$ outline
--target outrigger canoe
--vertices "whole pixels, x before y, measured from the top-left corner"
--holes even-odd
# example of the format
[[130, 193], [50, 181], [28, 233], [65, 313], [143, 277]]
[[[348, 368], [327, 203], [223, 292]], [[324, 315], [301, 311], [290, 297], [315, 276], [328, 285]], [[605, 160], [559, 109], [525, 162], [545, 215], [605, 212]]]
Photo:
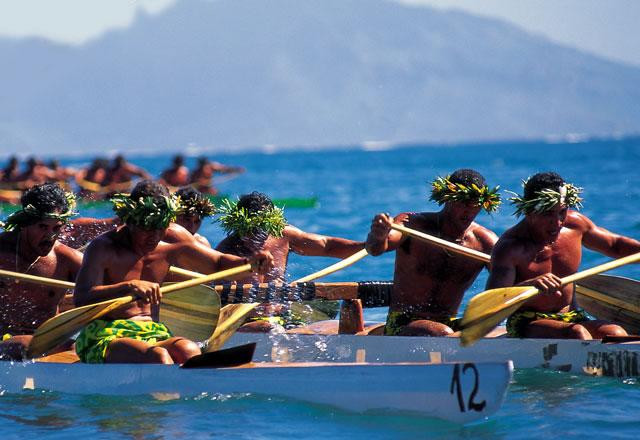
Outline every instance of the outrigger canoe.
[[386, 363], [409, 362], [502, 362], [512, 360], [515, 368], [541, 368], [595, 376], [640, 377], [640, 342], [628, 342], [608, 343], [601, 340], [537, 339], [521, 339], [501, 337], [480, 339], [474, 346], [462, 347], [458, 337], [429, 337], [337, 335], [277, 334], [235, 333], [226, 344], [235, 345], [256, 341], [257, 347], [254, 360], [269, 362], [382, 362]]
[[350, 411], [398, 412], [442, 419], [457, 423], [465, 423], [484, 418], [496, 412], [503, 402], [512, 375], [513, 365], [509, 362], [469, 363], [338, 363], [334, 362], [294, 363], [280, 363], [259, 362], [224, 368], [197, 368], [189, 369], [171, 365], [127, 364], [93, 364], [54, 362], [6, 362], [0, 362], [0, 392], [18, 393], [33, 390], [46, 390], [76, 394], [132, 395], [193, 396], [204, 393], [223, 394], [250, 394], [272, 396], [331, 406]]

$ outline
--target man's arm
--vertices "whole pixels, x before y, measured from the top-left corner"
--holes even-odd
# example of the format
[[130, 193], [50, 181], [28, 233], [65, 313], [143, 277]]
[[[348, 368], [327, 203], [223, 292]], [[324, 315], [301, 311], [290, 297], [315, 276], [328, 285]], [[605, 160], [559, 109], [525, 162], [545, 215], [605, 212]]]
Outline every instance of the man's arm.
[[583, 244], [588, 248], [596, 251], [613, 258], [620, 258], [635, 253], [640, 252], [640, 242], [634, 239], [614, 233], [596, 225], [587, 217], [579, 213], [572, 211], [570, 215], [571, 224], [578, 224], [583, 231]]
[[288, 239], [291, 250], [297, 254], [311, 256], [323, 256], [340, 258], [344, 259], [364, 248], [364, 243], [338, 237], [327, 236], [306, 232], [290, 225], [288, 225], [283, 232]]
[[75, 249], [58, 242], [56, 251], [59, 261], [63, 262], [65, 271], [65, 279], [68, 281], [75, 282], [77, 276], [82, 264], [83, 254]]
[[145, 170], [142, 168], [137, 166], [130, 163], [129, 162], [126, 166], [127, 172], [128, 172], [134, 175], [143, 179], [147, 179], [152, 180], [152, 176]]
[[[498, 236], [492, 231], [488, 229], [481, 226], [478, 226], [474, 232], [476, 238], [480, 244], [481, 248], [479, 250], [486, 254], [491, 254], [498, 240]], [[488, 263], [484, 266], [490, 271], [491, 263]]]
[[85, 251], [82, 264], [76, 280], [76, 286], [74, 290], [74, 302], [76, 307], [122, 296], [131, 295], [145, 299], [152, 304], [156, 305], [160, 303], [161, 294], [157, 283], [140, 280], [130, 280], [104, 286], [104, 274], [109, 261], [110, 252], [104, 238], [93, 241]]
[[[272, 267], [273, 263], [273, 256], [267, 251], [259, 251], [248, 258], [240, 257], [235, 255], [222, 253], [198, 243], [197, 241], [193, 241], [176, 243], [169, 256], [171, 260], [171, 264], [178, 267], [184, 268], [205, 274], [208, 274], [236, 267], [248, 263], [252, 265], [252, 270], [261, 274], [267, 273]], [[234, 277], [240, 279], [245, 277], [244, 273]]]
[[380, 213], [373, 218], [369, 234], [365, 243], [365, 247], [370, 255], [376, 256], [386, 252], [396, 250], [402, 243], [406, 239], [401, 232], [391, 229], [391, 223], [403, 224], [409, 217], [407, 213], [403, 213], [397, 216], [392, 220], [388, 214]]
[[510, 244], [508, 240], [503, 241], [498, 241], [495, 246], [491, 255], [491, 270], [486, 285], [486, 289], [492, 289], [513, 286], [516, 282], [516, 265], [512, 253], [509, 248]]
[[216, 162], [212, 162], [209, 164], [211, 171], [224, 174], [233, 173], [241, 173], [245, 172], [245, 168], [238, 166], [230, 166], [226, 165]]

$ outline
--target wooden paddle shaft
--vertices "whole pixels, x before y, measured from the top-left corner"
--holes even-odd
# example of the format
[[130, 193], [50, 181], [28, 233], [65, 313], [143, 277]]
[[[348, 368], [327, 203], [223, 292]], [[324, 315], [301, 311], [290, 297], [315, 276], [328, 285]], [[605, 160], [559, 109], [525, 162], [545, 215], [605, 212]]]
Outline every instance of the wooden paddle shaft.
[[490, 263], [490, 255], [448, 241], [404, 226], [400, 224], [394, 223], [390, 226], [393, 229], [403, 233], [414, 237], [426, 242], [437, 245], [451, 251], [486, 263]]
[[[353, 264], [368, 255], [367, 250], [363, 249], [337, 263], [319, 271], [294, 281], [292, 283], [297, 283], [308, 282], [327, 275]], [[203, 274], [173, 266], [170, 266], [170, 273], [194, 278], [203, 276]]]
[[295, 283], [308, 282], [335, 272], [351, 265], [368, 255], [367, 249], [363, 249], [344, 259], [339, 262], [319, 271], [294, 281], [292, 282]]
[[75, 287], [75, 284], [71, 282], [48, 278], [27, 274], [16, 272], [9, 271], [5, 270], [0, 270], [0, 276], [16, 279], [31, 283], [36, 284], [59, 288], [72, 289]]
[[[190, 280], [165, 286], [161, 288], [161, 293], [167, 293], [205, 283], [233, 276], [251, 270], [251, 264], [244, 265], [209, 275], [204, 275], [193, 272], [190, 273], [198, 275], [198, 277]], [[75, 287], [75, 283], [16, 272], [9, 271], [0, 269], [0, 276], [22, 280], [26, 282], [59, 288], [72, 289]], [[181, 270], [189, 273], [190, 271]], [[179, 269], [171, 267], [175, 270]]]
[[160, 289], [161, 293], [168, 293], [186, 288], [195, 286], [199, 284], [204, 284], [209, 282], [234, 276], [242, 273], [251, 271], [251, 264], [245, 264], [240, 266], [193, 279], [176, 283], [161, 287]]
[[590, 276], [614, 269], [622, 266], [640, 261], [640, 252], [614, 260], [568, 276], [561, 279], [563, 285], [586, 278]]

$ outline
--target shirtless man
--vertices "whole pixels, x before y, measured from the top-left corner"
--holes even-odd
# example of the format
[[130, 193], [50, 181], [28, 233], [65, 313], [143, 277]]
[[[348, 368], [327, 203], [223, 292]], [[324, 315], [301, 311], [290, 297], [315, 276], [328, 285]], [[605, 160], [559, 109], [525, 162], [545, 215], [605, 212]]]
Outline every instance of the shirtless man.
[[[69, 217], [74, 214], [74, 205], [72, 195], [66, 193], [56, 184], [47, 183], [30, 188], [21, 197], [22, 209], [9, 216], [4, 227], [6, 232], [0, 233], [0, 269], [68, 281], [74, 281], [81, 264], [82, 254], [58, 242], [57, 237]], [[0, 343], [0, 358], [18, 359], [22, 358], [36, 328], [42, 323], [57, 313], [59, 304], [65, 293], [65, 289], [46, 287], [5, 278], [0, 278], [0, 335], [4, 341]]]
[[[333, 257], [343, 259], [363, 249], [365, 243], [337, 237], [327, 236], [306, 232], [286, 223], [282, 210], [274, 206], [270, 198], [264, 194], [257, 192], [241, 196], [237, 204], [229, 202], [221, 208], [222, 214], [218, 220], [227, 233], [227, 237], [220, 242], [216, 248], [219, 251], [241, 256], [246, 256], [258, 250], [267, 250], [274, 256], [273, 270], [266, 274], [250, 276], [241, 281], [247, 283], [256, 283], [277, 281], [284, 282], [289, 253], [293, 252], [300, 255]], [[266, 319], [250, 323], [243, 328], [244, 331], [268, 331], [272, 329], [272, 324], [284, 324], [283, 319]], [[275, 304], [263, 310], [261, 314], [280, 314], [285, 309]]]
[[191, 233], [197, 241], [206, 246], [211, 247], [209, 241], [203, 236], [197, 233], [202, 223], [203, 218], [212, 216], [215, 212], [215, 208], [211, 201], [201, 193], [192, 187], [184, 187], [176, 191], [175, 195], [180, 198], [180, 209], [177, 215], [175, 223], [183, 227]]
[[37, 185], [53, 180], [56, 174], [46, 166], [41, 160], [31, 156], [27, 161], [27, 169], [16, 178], [17, 186], [23, 188], [28, 188], [32, 186]]
[[52, 173], [52, 177], [49, 179], [53, 182], [58, 182], [59, 184], [63, 184], [67, 187], [68, 180], [78, 174], [78, 170], [70, 167], [65, 167], [61, 166], [58, 160], [54, 159], [49, 161], [48, 167]]
[[138, 177], [142, 179], [152, 179], [149, 173], [143, 169], [130, 163], [125, 160], [124, 156], [119, 155], [114, 158], [112, 166], [107, 170], [105, 180], [105, 185], [115, 191], [123, 191], [125, 184], [132, 181], [134, 177]]
[[258, 250], [267, 250], [273, 255], [274, 261], [273, 270], [263, 275], [251, 275], [242, 281], [249, 283], [255, 282], [259, 283], [277, 281], [284, 282], [286, 269], [289, 253], [293, 252], [300, 255], [333, 257], [343, 259], [363, 249], [365, 243], [342, 238], [327, 236], [306, 232], [286, 223], [282, 210], [274, 206], [272, 201], [267, 195], [258, 192], [242, 195], [236, 204], [230, 203], [220, 209], [222, 214], [218, 220], [228, 235], [215, 247], [219, 251], [241, 256], [247, 256]]
[[576, 273], [581, 263], [582, 245], [611, 257], [618, 258], [640, 251], [640, 242], [630, 238], [618, 235], [596, 225], [585, 216], [570, 208], [581, 207], [580, 189], [566, 182], [556, 173], [547, 172], [534, 175], [525, 182], [523, 198], [516, 196], [511, 199], [516, 207], [516, 215], [525, 215], [522, 220], [503, 234], [494, 249], [492, 257], [492, 269], [487, 285], [488, 289], [518, 285], [532, 285], [543, 292], [532, 298], [507, 320], [507, 330], [511, 337], [559, 338], [572, 338], [583, 339], [600, 338], [606, 335], [622, 336], [627, 334], [620, 326], [601, 320], [590, 321], [582, 310], [576, 309], [573, 293], [573, 284], [562, 287], [559, 278]]
[[227, 174], [236, 173], [242, 173], [246, 170], [243, 167], [229, 166], [216, 162], [211, 162], [205, 157], [199, 157], [197, 164], [197, 168], [190, 174], [190, 183], [193, 184], [196, 189], [203, 193], [214, 195], [218, 193], [217, 189], [213, 186], [213, 177], [215, 173]]
[[189, 170], [184, 164], [184, 157], [181, 155], [176, 155], [173, 159], [172, 166], [169, 168], [163, 171], [160, 177], [159, 182], [170, 187], [182, 187], [189, 184]]
[[474, 170], [460, 169], [446, 178], [439, 177], [433, 182], [431, 199], [444, 206], [440, 212], [401, 213], [393, 219], [387, 214], [379, 214], [374, 217], [366, 244], [367, 251], [375, 256], [388, 251], [396, 250], [393, 290], [385, 330], [385, 335], [430, 336], [447, 336], [457, 330], [457, 312], [465, 292], [471, 285], [486, 264], [453, 254], [435, 245], [430, 245], [392, 230], [390, 226], [394, 222], [484, 253], [490, 253], [498, 237], [491, 231], [473, 221], [483, 207], [487, 212], [495, 211], [501, 202], [496, 188], [491, 189], [486, 185], [484, 177]]
[[189, 268], [202, 273], [211, 273], [251, 262], [252, 266], [261, 273], [270, 269], [272, 257], [268, 252], [256, 252], [249, 259], [224, 254], [199, 245], [195, 241], [172, 243], [162, 241], [167, 228], [177, 212], [177, 205], [170, 197], [166, 187], [150, 181], [142, 181], [136, 185], [130, 196], [120, 196], [112, 199], [116, 213], [125, 226], [106, 233], [92, 241], [86, 250], [82, 266], [78, 275], [74, 294], [76, 305], [83, 305], [132, 294], [141, 299], [111, 312], [83, 329], [76, 342], [76, 351], [83, 362], [181, 363], [201, 352], [195, 343], [180, 337], [174, 337], [166, 327], [157, 321], [161, 296], [159, 286], [166, 278], [170, 265]]
[[17, 179], [20, 173], [18, 159], [14, 156], [9, 158], [6, 166], [0, 171], [0, 184], [2, 184], [2, 187], [11, 187], [10, 183], [11, 184], [17, 181]]

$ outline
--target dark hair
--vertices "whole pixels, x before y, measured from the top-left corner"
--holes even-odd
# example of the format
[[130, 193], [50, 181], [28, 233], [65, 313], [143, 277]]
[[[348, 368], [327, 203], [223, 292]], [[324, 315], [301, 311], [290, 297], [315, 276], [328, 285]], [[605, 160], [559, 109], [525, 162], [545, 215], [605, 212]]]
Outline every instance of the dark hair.
[[25, 208], [30, 204], [40, 212], [45, 213], [64, 212], [70, 209], [65, 191], [56, 183], [43, 183], [45, 184], [35, 185], [24, 192], [21, 198], [22, 207]]
[[51, 159], [49, 163], [49, 168], [55, 169], [59, 167], [60, 165], [59, 161], [55, 159]]
[[106, 169], [108, 167], [109, 163], [107, 159], [106, 158], [98, 157], [93, 160], [89, 168], [92, 170], [102, 169]]
[[180, 155], [175, 155], [172, 162], [174, 166], [182, 166], [184, 163], [184, 156]]
[[41, 162], [36, 158], [37, 157], [32, 156], [28, 158], [26, 162], [28, 167], [31, 168], [33, 168]]
[[272, 201], [266, 194], [255, 191], [253, 193], [247, 194], [241, 196], [237, 204], [238, 208], [243, 208], [249, 213], [255, 213], [267, 209], [275, 207]]
[[559, 191], [559, 188], [565, 183], [563, 178], [555, 172], [541, 172], [543, 173], [538, 173], [530, 177], [527, 181], [524, 187], [524, 192], [523, 196], [524, 200], [529, 200], [535, 198], [537, 193], [545, 189], [551, 189], [555, 191]]
[[130, 195], [130, 199], [137, 200], [140, 198], [151, 197], [155, 203], [160, 203], [159, 207], [165, 204], [165, 197], [170, 197], [167, 187], [151, 180], [142, 180], [136, 184]]
[[123, 155], [119, 154], [113, 160], [113, 162], [112, 169], [116, 169], [124, 165], [126, 161]]
[[449, 181], [453, 183], [459, 183], [466, 186], [470, 186], [471, 184], [475, 184], [479, 189], [486, 185], [486, 181], [484, 177], [478, 172], [472, 169], [459, 169], [450, 174]]
[[197, 163], [199, 167], [206, 165], [208, 162], [209, 164], [209, 159], [205, 156], [202, 156], [197, 159]]
[[182, 201], [198, 200], [204, 198], [201, 192], [190, 186], [186, 186], [182, 187], [175, 192], [175, 195], [180, 197]]

